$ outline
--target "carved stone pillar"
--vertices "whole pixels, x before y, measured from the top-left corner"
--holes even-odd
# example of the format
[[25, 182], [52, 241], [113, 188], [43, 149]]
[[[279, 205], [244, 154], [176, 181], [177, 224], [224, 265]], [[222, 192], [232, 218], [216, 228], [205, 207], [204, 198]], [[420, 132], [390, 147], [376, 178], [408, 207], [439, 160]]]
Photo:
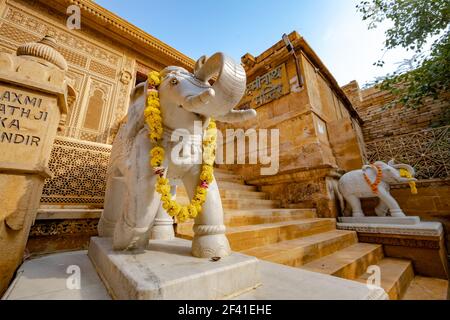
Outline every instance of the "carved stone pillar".
[[45, 178], [50, 177], [48, 162], [58, 126], [64, 123], [67, 112], [67, 96], [73, 92], [66, 82], [67, 63], [61, 54], [55, 49], [56, 41], [52, 38], [46, 37], [37, 43], [30, 43], [20, 46], [17, 51], [17, 56], [0, 52], [0, 190], [0, 259], [0, 296], [7, 288], [17, 267], [21, 264], [30, 228], [34, 222], [40, 199]]
[[[163, 209], [161, 203], [155, 219], [155, 221], [151, 231], [150, 238], [152, 240], [171, 240], [175, 238], [175, 235], [173, 226], [174, 222], [172, 217], [169, 216], [167, 212]], [[171, 186], [171, 194], [173, 199], [177, 198], [176, 195], [177, 186]]]

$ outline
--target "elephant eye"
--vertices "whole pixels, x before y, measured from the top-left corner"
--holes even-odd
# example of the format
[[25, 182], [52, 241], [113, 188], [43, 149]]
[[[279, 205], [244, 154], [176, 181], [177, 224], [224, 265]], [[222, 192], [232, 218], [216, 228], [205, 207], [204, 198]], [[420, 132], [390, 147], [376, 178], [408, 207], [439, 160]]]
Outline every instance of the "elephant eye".
[[178, 79], [174, 78], [169, 82], [173, 85], [177, 85], [179, 83]]

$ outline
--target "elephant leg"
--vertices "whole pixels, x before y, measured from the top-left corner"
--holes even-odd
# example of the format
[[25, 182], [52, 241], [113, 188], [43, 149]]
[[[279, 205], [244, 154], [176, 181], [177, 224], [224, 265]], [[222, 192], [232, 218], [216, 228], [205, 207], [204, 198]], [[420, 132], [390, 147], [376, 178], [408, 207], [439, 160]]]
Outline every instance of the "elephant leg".
[[389, 208], [388, 207], [380, 198], [380, 201], [378, 205], [375, 209], [375, 212], [377, 216], [381, 217], [385, 217], [387, 214]]
[[360, 199], [357, 196], [353, 195], [347, 195], [346, 197], [345, 195], [345, 200], [349, 203], [352, 209], [352, 216], [355, 217], [364, 217], [364, 214], [362, 210], [361, 203]]
[[127, 169], [124, 173], [126, 188], [126, 194], [121, 216], [115, 227], [113, 242], [113, 248], [116, 250], [122, 250], [138, 248], [142, 248], [147, 245], [148, 237], [148, 231], [153, 223], [160, 204], [160, 196], [155, 190], [157, 178], [149, 166], [149, 151], [151, 147], [145, 131], [141, 131], [136, 137], [127, 160]]
[[379, 196], [381, 201], [384, 202], [389, 209], [390, 215], [393, 217], [405, 217], [404, 213], [401, 209], [397, 202], [390, 194], [387, 190], [383, 190], [379, 187]]
[[[173, 218], [162, 208], [162, 202], [159, 206], [158, 210], [152, 230], [151, 229], [150, 239], [155, 240], [174, 240], [175, 236], [173, 225], [174, 223]], [[171, 191], [172, 199], [176, 200], [176, 194], [177, 186], [171, 186]]]
[[112, 237], [114, 232], [115, 225], [120, 216], [122, 210], [123, 202], [123, 198], [125, 194], [125, 187], [124, 178], [118, 168], [115, 166], [113, 166], [111, 172], [107, 179], [104, 207], [103, 212], [98, 224], [98, 232], [100, 237]]
[[[201, 258], [222, 257], [228, 256], [231, 252], [228, 240], [225, 234], [226, 229], [224, 224], [223, 209], [218, 186], [215, 178], [209, 186], [206, 199], [202, 211], [195, 220], [194, 231], [194, 236], [192, 244], [192, 252], [193, 256]], [[199, 183], [200, 166], [197, 166], [183, 177], [183, 183], [190, 198], [192, 198]]]

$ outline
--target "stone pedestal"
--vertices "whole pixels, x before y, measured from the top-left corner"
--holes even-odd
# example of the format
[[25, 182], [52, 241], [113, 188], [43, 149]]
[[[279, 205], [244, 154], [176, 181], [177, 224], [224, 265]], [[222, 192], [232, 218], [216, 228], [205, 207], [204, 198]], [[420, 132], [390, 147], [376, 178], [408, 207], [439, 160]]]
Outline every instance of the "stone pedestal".
[[55, 41], [47, 37], [38, 43], [25, 44], [18, 49], [16, 56], [0, 52], [0, 187], [2, 191], [0, 197], [0, 295], [7, 287], [16, 269], [22, 261], [24, 251], [30, 228], [34, 221], [39, 203], [45, 178], [50, 177], [50, 173], [47, 166], [51, 150], [58, 126], [63, 122], [67, 113], [67, 103], [68, 87], [66, 83], [65, 76], [67, 65], [63, 57], [54, 49]]
[[338, 220], [340, 223], [349, 224], [353, 224], [357, 223], [362, 224], [377, 224], [398, 225], [415, 225], [420, 223], [420, 217], [415, 217], [411, 216], [405, 217], [378, 217], [366, 216], [364, 217], [339, 217]]
[[169, 241], [152, 240], [146, 250], [118, 252], [112, 249], [112, 238], [91, 238], [88, 255], [111, 294], [115, 299], [137, 299], [144, 300], [165, 299], [180, 300], [227, 299], [232, 298], [255, 288], [261, 284], [259, 272], [259, 263], [256, 258], [234, 253], [217, 261], [196, 258], [191, 255], [191, 241], [176, 239]]
[[[447, 257], [447, 252], [445, 247], [443, 227], [441, 223], [437, 222], [417, 222], [417, 217], [394, 218], [390, 217], [381, 218], [377, 217], [362, 217], [352, 219], [359, 219], [357, 223], [349, 223], [349, 218], [341, 218], [343, 222], [337, 223], [337, 228], [343, 230], [349, 230], [356, 231], [360, 242], [382, 244], [385, 256], [390, 257], [408, 259], [413, 261], [414, 271], [419, 275], [444, 279], [448, 279], [449, 275]], [[386, 220], [390, 223], [378, 223]]]

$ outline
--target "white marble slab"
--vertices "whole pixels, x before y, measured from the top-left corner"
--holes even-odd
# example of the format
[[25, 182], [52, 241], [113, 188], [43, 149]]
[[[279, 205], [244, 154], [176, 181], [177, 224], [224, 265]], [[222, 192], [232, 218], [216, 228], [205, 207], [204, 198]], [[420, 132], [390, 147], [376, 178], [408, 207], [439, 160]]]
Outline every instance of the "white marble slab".
[[338, 217], [339, 222], [346, 223], [354, 223], [377, 224], [388, 224], [409, 225], [420, 224], [420, 217], [415, 216], [401, 217], [377, 217], [367, 216], [365, 217]]
[[[15, 278], [2, 298], [6, 300], [110, 300], [111, 298], [87, 255], [87, 251], [77, 251], [49, 255], [25, 261], [19, 269]], [[76, 273], [78, 269], [79, 273], [79, 286], [77, 286]]]
[[215, 262], [210, 259], [202, 259], [191, 256], [191, 242], [180, 239], [165, 241], [151, 240], [148, 248], [141, 252], [136, 251], [118, 252], [112, 250], [111, 238], [101, 238], [95, 237], [91, 239], [88, 254], [105, 284], [115, 299], [136, 299], [143, 300], [166, 299], [179, 300], [183, 299], [194, 300], [206, 300], [227, 299], [258, 287], [261, 283], [258, 264], [258, 259], [236, 253]]
[[398, 235], [426, 236], [434, 236], [434, 237], [443, 235], [443, 228], [441, 222], [420, 222], [420, 223], [412, 225], [384, 224], [358, 223], [337, 223], [337, 228], [341, 230], [348, 230], [366, 233], [393, 234]]

